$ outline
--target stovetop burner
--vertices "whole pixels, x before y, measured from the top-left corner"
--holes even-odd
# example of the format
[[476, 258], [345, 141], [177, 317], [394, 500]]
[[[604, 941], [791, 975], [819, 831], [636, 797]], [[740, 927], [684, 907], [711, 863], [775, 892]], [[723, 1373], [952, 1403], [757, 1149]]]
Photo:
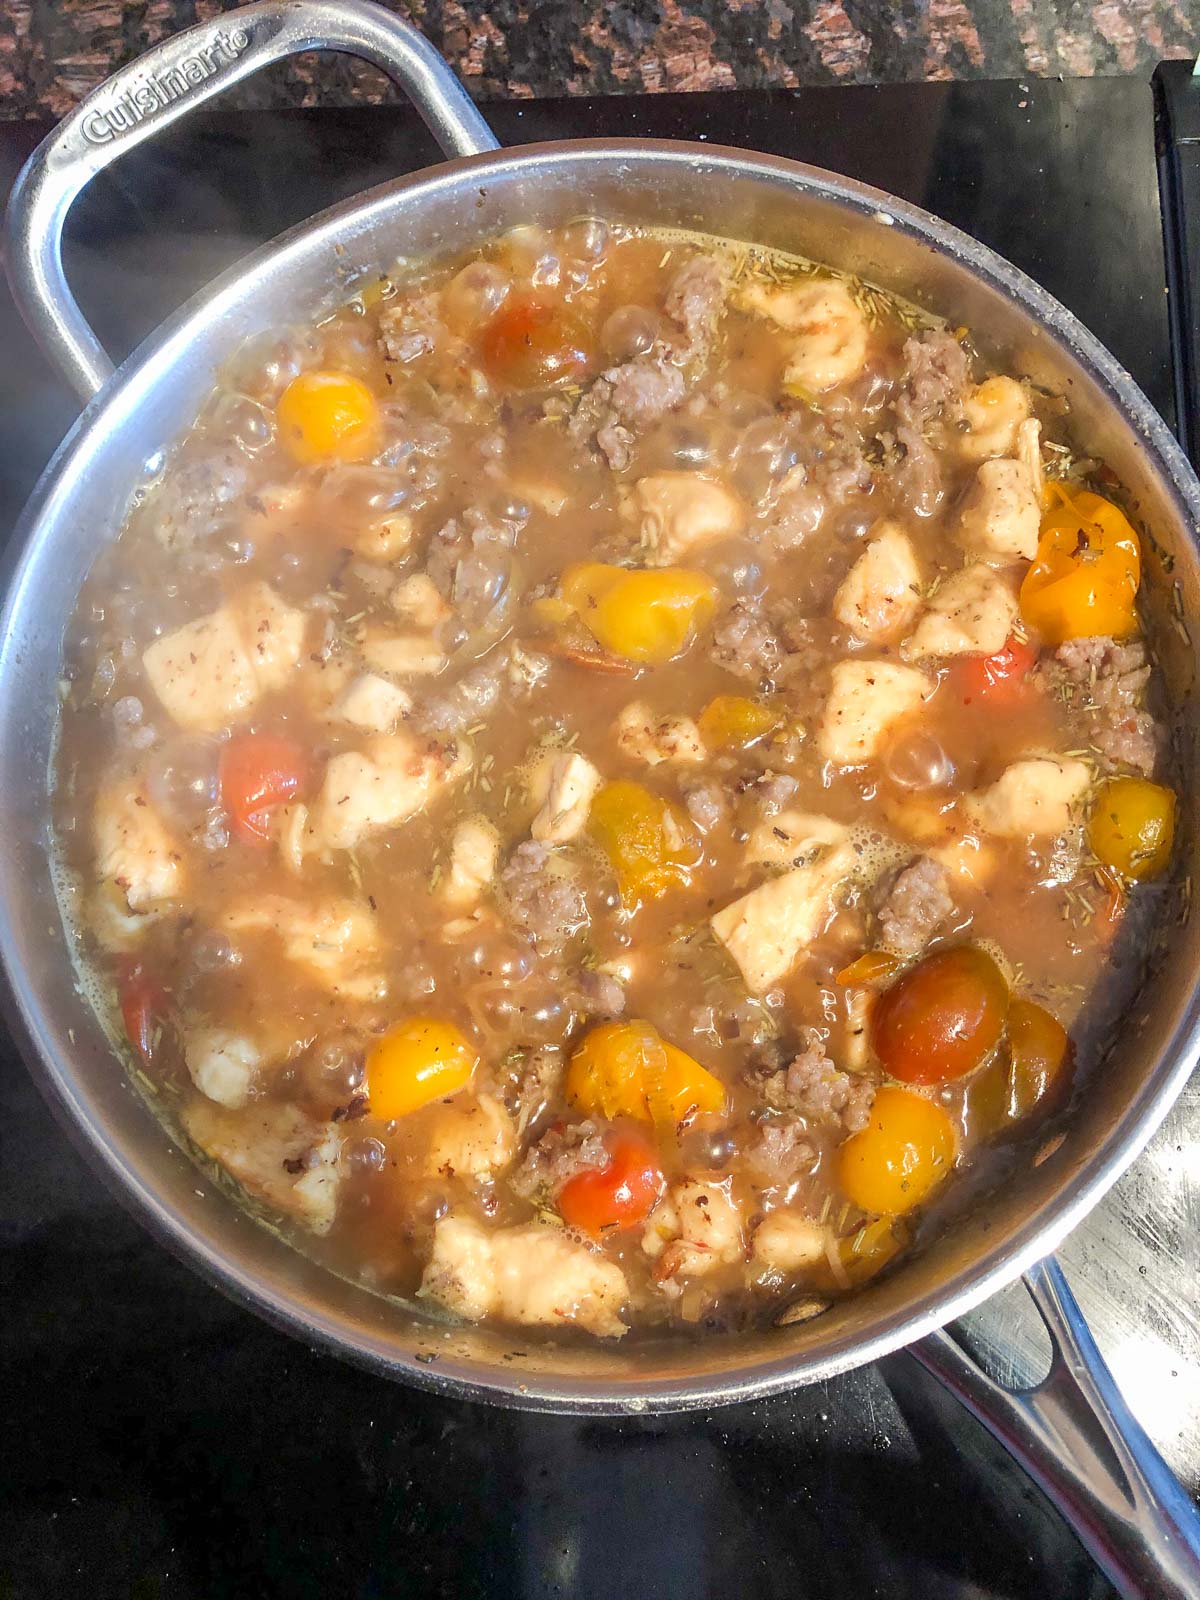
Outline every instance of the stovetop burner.
[[[224, 1300], [143, 1234], [66, 1145], [5, 1037], [0, 1036], [0, 1450], [8, 1493], [0, 1509], [0, 1592], [14, 1600], [130, 1595], [205, 1600], [215, 1595], [533, 1597], [812, 1597], [885, 1594], [893, 1600], [1012, 1600], [1032, 1593], [1095, 1600], [1111, 1592], [1039, 1493], [978, 1426], [904, 1355], [789, 1396], [703, 1415], [611, 1421], [532, 1416], [473, 1406], [395, 1387], [304, 1348]], [[1150, 86], [1114, 78], [503, 103], [487, 110], [503, 143], [585, 136], [675, 137], [756, 148], [824, 165], [920, 203], [996, 248], [1070, 306], [1125, 364], [1169, 421], [1174, 415]], [[120, 356], [184, 298], [249, 248], [330, 203], [437, 158], [424, 129], [403, 110], [203, 114], [130, 155], [93, 184], [72, 215], [66, 257], [82, 306], [111, 351]], [[1200, 1477], [1200, 1349], [1195, 1326], [1197, 1169], [1190, 1159], [1200, 1121], [1194, 1089], [1138, 1164], [1061, 1252], [1083, 1306], [1129, 1400], [1172, 1465], [1194, 1489]], [[0, 528], [7, 530], [75, 410], [0, 299]], [[972, 1320], [976, 1337], [1011, 1374], [1036, 1365], [1038, 1339], [1014, 1290]], [[0, 126], [0, 182], [6, 188], [45, 128]]]

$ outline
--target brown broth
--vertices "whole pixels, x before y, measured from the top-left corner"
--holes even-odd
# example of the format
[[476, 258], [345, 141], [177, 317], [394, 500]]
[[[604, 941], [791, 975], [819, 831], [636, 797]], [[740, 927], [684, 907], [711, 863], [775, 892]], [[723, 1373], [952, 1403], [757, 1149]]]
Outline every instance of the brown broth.
[[[932, 511], [919, 503], [895, 429], [897, 397], [912, 380], [914, 312], [872, 293], [862, 373], [809, 401], [780, 395], [789, 344], [775, 321], [727, 305], [706, 352], [684, 358], [685, 396], [632, 437], [630, 464], [614, 469], [569, 420], [601, 370], [622, 364], [611, 350], [572, 385], [525, 390], [479, 381], [489, 322], [448, 328], [433, 315], [463, 262], [448, 262], [414, 284], [388, 285], [322, 323], [242, 352], [86, 581], [68, 639], [55, 825], [87, 961], [112, 986], [137, 969], [156, 985], [151, 1059], [140, 1065], [174, 1121], [203, 1100], [184, 1059], [189, 1038], [214, 1026], [257, 1043], [249, 1107], [223, 1113], [246, 1134], [283, 1107], [336, 1148], [336, 1220], [321, 1239], [290, 1223], [297, 1245], [382, 1292], [410, 1296], [419, 1286], [438, 1218], [468, 1215], [492, 1231], [555, 1215], [555, 1188], [521, 1196], [507, 1180], [548, 1127], [582, 1121], [561, 1092], [521, 1136], [510, 1168], [475, 1178], [426, 1170], [440, 1102], [386, 1123], [371, 1112], [364, 1054], [403, 1017], [428, 1012], [455, 1024], [481, 1056], [470, 1095], [492, 1094], [518, 1118], [519, 1071], [539, 1046], [570, 1052], [605, 1012], [593, 999], [598, 974], [617, 975], [625, 1017], [646, 1019], [727, 1086], [727, 1107], [658, 1139], [665, 1180], [729, 1181], [744, 1239], [740, 1255], [659, 1281], [638, 1229], [603, 1236], [597, 1249], [626, 1273], [629, 1323], [734, 1326], [772, 1314], [795, 1289], [850, 1290], [839, 1250], [872, 1220], [839, 1191], [834, 1153], [850, 1125], [838, 1115], [799, 1114], [811, 1154], [796, 1173], [765, 1183], [747, 1153], [778, 1114], [765, 1102], [761, 1075], [818, 1042], [837, 1068], [848, 1063], [854, 994], [835, 974], [879, 939], [878, 910], [895, 870], [956, 835], [953, 804], [1032, 752], [1083, 753], [1097, 773], [1106, 769], [1075, 703], [1037, 690], [997, 709], [965, 698], [954, 661], [928, 664], [936, 689], [875, 761], [838, 769], [820, 754], [818, 728], [834, 662], [866, 654], [901, 661], [898, 638], [866, 652], [831, 614], [835, 592], [883, 517], [901, 520], [930, 582], [962, 567], [955, 522], [978, 465], [960, 451], [950, 400], [930, 425], [940, 491]], [[497, 555], [494, 614], [440, 623], [448, 660], [435, 677], [398, 676], [413, 705], [404, 726], [470, 746], [472, 771], [401, 825], [370, 831], [354, 849], [312, 850], [294, 872], [279, 845], [280, 811], [265, 846], [232, 836], [217, 777], [221, 748], [233, 727], [289, 737], [307, 753], [300, 799], [313, 802], [327, 763], [370, 737], [329, 712], [332, 689], [360, 671], [363, 630], [399, 627], [390, 597], [401, 578], [424, 570], [444, 526], [475, 512]], [[502, 871], [539, 809], [525, 788], [539, 755], [573, 747], [609, 781], [630, 778], [677, 805], [703, 780], [724, 796], [724, 817], [693, 837], [700, 858], [686, 883], [630, 912], [603, 851], [586, 833], [555, 851], [582, 888], [589, 926], [572, 938], [531, 943], [501, 884], [485, 886], [475, 918], [444, 905], [449, 838], [458, 819], [483, 816], [499, 830]], [[572, 561], [645, 561], [630, 489], [653, 472], [697, 470], [733, 489], [750, 513], [746, 529], [686, 555], [718, 585], [717, 623], [741, 597], [764, 595], [778, 635], [795, 628], [780, 671], [731, 670], [712, 647], [711, 623], [674, 661], [610, 674], [578, 658], [579, 619], [557, 631], [539, 607]], [[969, 940], [999, 953], [1016, 994], [1038, 1001], [1074, 1030], [1112, 954], [1095, 921], [1106, 894], [1076, 825], [1067, 839], [976, 839], [991, 870], [951, 882], [952, 911], [930, 933], [935, 948]], [[752, 996], [707, 919], [770, 874], [746, 860], [749, 832], [770, 819], [759, 780], [783, 774], [795, 784], [785, 808], [846, 824], [869, 863], [784, 980]], [[577, 227], [554, 238], [523, 229], [485, 253], [514, 286], [571, 313], [595, 348], [612, 313], [638, 305], [679, 348], [685, 335], [663, 308], [681, 266], [716, 254], [739, 283], [808, 281], [809, 267], [704, 240]], [[305, 614], [303, 653], [285, 683], [209, 734], [179, 728], [158, 698], [141, 660], [152, 641], [218, 608], [257, 581]], [[168, 828], [186, 885], [115, 934], [96, 903], [98, 873], [92, 814], [112, 786], [137, 786]], [[382, 416], [375, 463], [295, 465], [274, 429], [274, 404], [292, 376], [319, 367], [352, 373], [373, 391]], [[377, 993], [350, 995], [286, 954], [274, 927], [222, 929], [231, 906], [257, 908], [278, 897], [310, 907], [348, 900], [378, 927]], [[780, 728], [745, 749], [709, 751], [700, 763], [647, 765], [618, 742], [616, 720], [635, 698], [660, 716], [699, 718], [715, 695], [750, 695], [777, 710]], [[986, 1170], [993, 1139], [1027, 1131], [987, 1123], [1005, 1046], [990, 1066], [928, 1092], [954, 1121], [961, 1169]], [[813, 1220], [827, 1235], [824, 1259], [810, 1267], [766, 1272], [747, 1259], [761, 1217], [782, 1209]], [[824, 498], [824, 512], [793, 548], [772, 531], [785, 473], [799, 462]], [[269, 1149], [270, 1181], [249, 1183], [271, 1214], [296, 1210], [292, 1187], [313, 1158]], [[385, 515], [412, 517], [411, 544], [391, 561], [356, 554], [357, 539]], [[950, 776], [941, 787], [902, 784], [902, 747], [919, 730]], [[494, 667], [499, 695], [456, 717], [445, 698]], [[544, 674], [532, 693], [518, 692], [509, 673], [514, 646]], [[380, 319], [414, 341], [409, 359], [385, 358]], [[872, 1084], [884, 1075], [869, 1053], [850, 1076]], [[279, 487], [298, 490], [292, 510], [272, 512]], [[1062, 442], [1061, 419], [1046, 413], [1043, 437]]]

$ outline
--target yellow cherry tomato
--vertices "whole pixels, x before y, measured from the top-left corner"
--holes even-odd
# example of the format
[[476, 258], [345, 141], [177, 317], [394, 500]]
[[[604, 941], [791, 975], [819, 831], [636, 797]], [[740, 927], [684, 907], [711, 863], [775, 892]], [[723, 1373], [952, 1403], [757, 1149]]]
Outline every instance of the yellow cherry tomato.
[[1057, 645], [1071, 638], [1101, 635], [1124, 638], [1138, 629], [1135, 604], [1140, 580], [1140, 547], [1136, 533], [1123, 513], [1110, 501], [1089, 491], [1070, 491], [1054, 482], [1047, 485], [1047, 498], [1052, 502], [1042, 519], [1038, 550], [1020, 588], [1021, 617], [1048, 643]]
[[721, 1112], [725, 1102], [725, 1088], [721, 1080], [676, 1046], [664, 1041], [665, 1065], [658, 1083], [651, 1093], [651, 1111], [656, 1121], [678, 1123], [695, 1114], [711, 1114]]
[[278, 402], [276, 416], [280, 439], [293, 458], [302, 465], [333, 460], [353, 462], [374, 454], [378, 447], [379, 417], [377, 402], [367, 385], [348, 373], [320, 370], [301, 374], [290, 383]]
[[603, 786], [592, 801], [588, 822], [589, 832], [604, 851], [616, 874], [621, 897], [626, 909], [635, 909], [644, 900], [658, 899], [672, 888], [686, 886], [702, 857], [702, 842], [684, 811], [633, 780], [619, 780]]
[[609, 1119], [628, 1117], [666, 1127], [680, 1123], [694, 1115], [720, 1111], [726, 1099], [722, 1082], [681, 1050], [663, 1040], [652, 1024], [643, 1020], [604, 1023], [591, 1030], [571, 1056], [564, 1085], [568, 1102], [587, 1113]]
[[1093, 853], [1106, 866], [1125, 877], [1141, 880], [1153, 879], [1166, 870], [1171, 856], [1174, 836], [1176, 797], [1173, 790], [1141, 778], [1115, 777], [1107, 781], [1099, 790], [1088, 826], [1088, 839]]
[[454, 1024], [437, 1018], [417, 1016], [398, 1024], [372, 1046], [366, 1060], [366, 1091], [371, 1113], [385, 1122], [408, 1114], [433, 1101], [453, 1095], [469, 1085], [478, 1062], [478, 1055], [462, 1032]]
[[781, 719], [777, 712], [764, 702], [737, 695], [718, 695], [705, 707], [699, 719], [700, 730], [706, 744], [713, 749], [744, 749], [780, 726]]
[[837, 1239], [830, 1247], [827, 1259], [815, 1263], [806, 1276], [812, 1287], [832, 1292], [856, 1286], [877, 1274], [909, 1241], [908, 1225], [887, 1215], [865, 1223], [854, 1232]]
[[836, 1152], [838, 1182], [848, 1199], [868, 1213], [889, 1216], [901, 1215], [920, 1203], [949, 1173], [955, 1161], [956, 1143], [953, 1125], [945, 1110], [930, 1098], [887, 1084], [876, 1095], [867, 1127], [847, 1139]]
[[607, 651], [631, 661], [650, 664], [667, 662], [680, 653], [714, 611], [718, 592], [714, 583], [702, 572], [684, 568], [631, 569], [591, 562], [573, 564], [564, 572], [560, 586], [562, 598], [573, 608], [584, 626]]

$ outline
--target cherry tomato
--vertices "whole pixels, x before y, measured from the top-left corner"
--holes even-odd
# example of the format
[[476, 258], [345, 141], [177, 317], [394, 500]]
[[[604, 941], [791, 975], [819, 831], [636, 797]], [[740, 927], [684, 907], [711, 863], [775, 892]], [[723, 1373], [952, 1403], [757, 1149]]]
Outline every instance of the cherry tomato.
[[1038, 649], [1028, 642], [1011, 635], [1002, 650], [990, 656], [975, 655], [964, 658], [957, 666], [955, 675], [956, 687], [964, 703], [969, 704], [977, 700], [994, 705], [1014, 703], [1027, 688], [1028, 676], [1038, 658]]
[[233, 736], [222, 748], [219, 763], [221, 803], [228, 814], [236, 837], [250, 844], [263, 844], [269, 840], [270, 811], [296, 796], [306, 776], [307, 760], [301, 747], [285, 737], [266, 733], [241, 733]]
[[890, 977], [900, 964], [899, 958], [890, 952], [883, 950], [867, 950], [836, 973], [835, 980], [838, 985], [845, 987], [868, 984]]
[[158, 981], [149, 975], [139, 962], [126, 967], [118, 983], [118, 996], [125, 1031], [131, 1045], [145, 1064], [151, 1064], [168, 1008], [167, 995]]
[[1123, 513], [1110, 501], [1089, 491], [1067, 491], [1060, 483], [1047, 484], [1047, 496], [1054, 502], [1043, 517], [1037, 553], [1020, 587], [1021, 616], [1052, 646], [1076, 637], [1106, 635], [1122, 639], [1137, 630], [1135, 606], [1141, 571], [1139, 538]]
[[1007, 1026], [1009, 1048], [1008, 1059], [1001, 1059], [986, 1069], [970, 1086], [969, 1107], [972, 1124], [987, 1137], [1023, 1119], [1065, 1084], [1070, 1055], [1070, 1040], [1061, 1023], [1046, 1008], [1025, 999], [1013, 999], [1010, 1005]]
[[1096, 857], [1108, 868], [1126, 878], [1148, 880], [1160, 876], [1169, 864], [1173, 846], [1176, 804], [1176, 794], [1170, 789], [1141, 778], [1121, 776], [1107, 780], [1098, 793], [1088, 827], [1088, 841]]
[[719, 750], [748, 748], [781, 725], [782, 717], [770, 704], [742, 696], [722, 694], [711, 700], [701, 714], [698, 725], [705, 742], [710, 748]]
[[814, 1263], [807, 1273], [807, 1282], [815, 1289], [834, 1292], [859, 1285], [874, 1276], [909, 1243], [910, 1230], [907, 1224], [889, 1214], [863, 1224], [852, 1233], [839, 1238], [832, 1247], [831, 1258]]
[[315, 371], [301, 374], [290, 383], [278, 402], [276, 416], [280, 439], [295, 461], [305, 464], [334, 460], [354, 462], [373, 454], [379, 442], [379, 412], [374, 396], [364, 383], [346, 372]]
[[566, 308], [532, 296], [510, 297], [484, 330], [479, 344], [482, 363], [491, 378], [513, 389], [522, 390], [551, 387], [581, 377], [592, 360], [592, 337], [584, 324]]
[[945, 1109], [924, 1096], [887, 1084], [878, 1091], [866, 1127], [846, 1140], [836, 1152], [838, 1182], [849, 1200], [868, 1213], [885, 1216], [900, 1215], [923, 1201], [932, 1189], [947, 1176], [955, 1161], [956, 1143], [953, 1125]]
[[685, 811], [633, 780], [615, 780], [601, 787], [593, 800], [588, 819], [588, 831], [603, 850], [615, 872], [622, 901], [627, 910], [636, 910], [641, 903], [659, 898], [676, 887], [686, 887], [703, 857], [702, 843]]
[[371, 1114], [387, 1122], [408, 1114], [433, 1101], [453, 1095], [469, 1085], [480, 1057], [456, 1025], [437, 1017], [416, 1016], [396, 1025], [372, 1045], [366, 1060], [366, 1088]]
[[680, 1049], [664, 1040], [650, 1022], [633, 1020], [600, 1024], [592, 1029], [575, 1050], [568, 1065], [565, 1088], [568, 1101], [590, 1114], [610, 1118], [625, 1116], [671, 1128], [697, 1114], [720, 1112], [726, 1099], [723, 1082]]
[[610, 1159], [605, 1167], [586, 1170], [569, 1179], [560, 1191], [557, 1200], [559, 1212], [567, 1224], [595, 1236], [607, 1231], [627, 1230], [643, 1221], [660, 1198], [665, 1187], [665, 1177], [656, 1152], [649, 1142], [636, 1133], [623, 1132], [610, 1135], [607, 1144]]
[[899, 979], [877, 1002], [871, 1031], [875, 1050], [888, 1074], [906, 1083], [931, 1084], [960, 1078], [982, 1064], [1001, 1040], [1009, 1003], [1007, 983], [995, 961], [977, 946], [961, 945], [929, 955]]
[[630, 569], [593, 562], [583, 562], [570, 565], [561, 578], [562, 599], [576, 611], [581, 622], [603, 647], [615, 655], [640, 663], [659, 664], [673, 659], [694, 640], [698, 630], [713, 614], [719, 592], [711, 579], [699, 570], [677, 567]]
[[1023, 998], [1011, 1001], [1008, 1018], [1008, 1034], [1011, 1058], [1009, 1114], [1015, 1119], [1024, 1117], [1052, 1091], [1068, 1061], [1071, 1046], [1068, 1034], [1056, 1017], [1042, 1006]]

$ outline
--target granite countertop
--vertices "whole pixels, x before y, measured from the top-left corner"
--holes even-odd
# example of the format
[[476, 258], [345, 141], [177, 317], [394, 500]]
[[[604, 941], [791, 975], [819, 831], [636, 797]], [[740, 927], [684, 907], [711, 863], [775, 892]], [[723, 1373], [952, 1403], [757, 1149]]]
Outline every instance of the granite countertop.
[[[413, 17], [479, 99], [954, 79], [1147, 74], [1156, 61], [1200, 52], [1200, 10], [1192, 0], [406, 0], [387, 0], [393, 9]], [[5, 0], [0, 7], [0, 116], [62, 116], [111, 71], [175, 31], [234, 6], [220, 0]], [[379, 73], [346, 58], [305, 59], [265, 74], [236, 93], [242, 106], [362, 103], [394, 97]]]

